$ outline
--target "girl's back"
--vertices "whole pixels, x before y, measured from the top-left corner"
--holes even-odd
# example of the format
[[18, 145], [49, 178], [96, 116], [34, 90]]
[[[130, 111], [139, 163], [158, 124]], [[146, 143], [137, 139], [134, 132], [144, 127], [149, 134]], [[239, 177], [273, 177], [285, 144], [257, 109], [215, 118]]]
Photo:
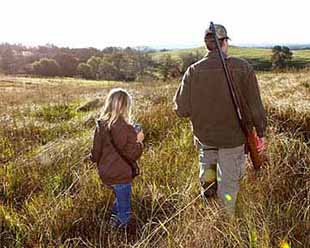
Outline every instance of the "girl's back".
[[126, 123], [124, 119], [121, 117], [112, 125], [110, 131], [106, 121], [98, 121], [95, 133], [94, 143], [92, 151], [92, 160], [97, 163], [100, 177], [105, 184], [110, 184], [127, 183], [132, 181], [132, 175], [131, 168], [127, 161], [136, 161], [141, 156], [143, 149], [143, 145], [137, 142], [137, 135], [133, 127]]

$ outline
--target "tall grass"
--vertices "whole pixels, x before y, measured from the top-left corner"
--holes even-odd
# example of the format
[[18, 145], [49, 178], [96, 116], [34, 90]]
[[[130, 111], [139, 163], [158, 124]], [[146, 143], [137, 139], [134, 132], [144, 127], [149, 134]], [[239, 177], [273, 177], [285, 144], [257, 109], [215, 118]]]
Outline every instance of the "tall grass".
[[[267, 160], [264, 169], [255, 176], [250, 166], [239, 196], [237, 217], [229, 220], [214, 199], [206, 203], [199, 196], [197, 151], [193, 145], [191, 128], [187, 120], [178, 119], [172, 109], [172, 98], [177, 86], [176, 83], [152, 85], [142, 84], [124, 85], [135, 97], [134, 117], [137, 122], [141, 123], [146, 135], [146, 148], [140, 163], [143, 174], [134, 182], [132, 203], [138, 231], [134, 240], [128, 240], [125, 236], [110, 231], [107, 223], [113, 198], [112, 193], [101, 184], [95, 165], [90, 163], [86, 158], [90, 148], [94, 121], [99, 109], [81, 113], [75, 109], [86, 100], [78, 93], [75, 99], [60, 98], [52, 104], [37, 101], [36, 108], [29, 108], [17, 100], [12, 112], [4, 112], [7, 117], [0, 122], [2, 128], [0, 148], [1, 161], [0, 174], [0, 247], [214, 247], [277, 247], [286, 243], [294, 247], [309, 247], [310, 199], [309, 187], [310, 169], [309, 126], [308, 95], [303, 86], [310, 76], [309, 72], [302, 75], [296, 73], [278, 74], [265, 73], [258, 76], [262, 84], [263, 98], [268, 112], [269, 126], [267, 134], [268, 144]], [[93, 87], [89, 85], [91, 94], [86, 99], [91, 99], [99, 96]], [[89, 90], [86, 84], [82, 84], [83, 91]], [[74, 88], [71, 92], [80, 92], [81, 89]], [[101, 85], [97, 85], [99, 91], [103, 90]]]

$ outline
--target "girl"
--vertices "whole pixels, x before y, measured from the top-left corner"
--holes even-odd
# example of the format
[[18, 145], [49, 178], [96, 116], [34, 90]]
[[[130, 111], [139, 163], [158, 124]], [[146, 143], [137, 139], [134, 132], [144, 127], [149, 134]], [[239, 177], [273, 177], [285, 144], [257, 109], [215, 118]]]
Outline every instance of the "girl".
[[108, 94], [102, 114], [97, 122], [91, 154], [91, 160], [97, 163], [98, 171], [102, 182], [112, 188], [115, 195], [115, 200], [110, 221], [111, 226], [117, 228], [122, 227], [126, 228], [131, 216], [131, 190], [133, 177], [131, 163], [139, 159], [143, 151], [143, 145], [144, 135], [142, 131], [136, 132], [134, 128], [130, 123], [131, 103], [131, 97], [124, 89], [112, 89]]

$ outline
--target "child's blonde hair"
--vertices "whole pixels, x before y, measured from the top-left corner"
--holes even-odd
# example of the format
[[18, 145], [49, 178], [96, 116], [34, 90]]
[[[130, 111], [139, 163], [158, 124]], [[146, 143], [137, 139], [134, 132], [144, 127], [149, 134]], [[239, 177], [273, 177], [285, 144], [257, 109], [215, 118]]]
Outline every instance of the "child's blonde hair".
[[115, 88], [110, 91], [105, 101], [105, 104], [103, 110], [101, 114], [100, 119], [107, 122], [109, 130], [113, 124], [120, 118], [118, 117], [122, 117], [128, 122], [130, 122], [131, 98], [131, 97], [127, 91], [123, 89], [117, 88]]

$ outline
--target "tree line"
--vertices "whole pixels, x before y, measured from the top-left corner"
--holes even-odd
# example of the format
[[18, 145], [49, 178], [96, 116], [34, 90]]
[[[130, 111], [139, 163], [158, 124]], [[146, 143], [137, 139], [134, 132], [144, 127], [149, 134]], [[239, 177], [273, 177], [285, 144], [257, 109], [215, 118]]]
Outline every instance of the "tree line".
[[56, 76], [75, 77], [81, 77], [86, 79], [103, 80], [113, 80], [130, 81], [139, 80], [145, 78], [168, 80], [167, 79], [181, 76], [189, 65], [200, 59], [203, 55], [198, 52], [185, 54], [177, 59], [168, 54], [162, 56], [158, 59], [153, 59], [151, 54], [155, 51], [145, 47], [141, 48], [130, 48], [108, 47], [102, 50], [94, 48], [62, 48], [52, 45], [33, 47], [26, 47], [22, 45], [13, 45], [5, 43], [0, 45], [0, 72], [10, 74], [26, 74], [52, 77]]
[[[26, 47], [22, 45], [13, 45], [6, 43], [0, 45], [0, 72], [10, 74], [25, 74], [54, 77], [54, 76], [75, 77], [81, 77], [86, 79], [101, 80], [112, 80], [131, 81], [147, 79], [161, 79], [165, 80], [179, 77], [183, 74], [188, 66], [202, 58], [204, 54], [198, 50], [194, 52], [182, 53], [176, 58], [167, 53], [163, 53], [159, 59], [154, 59], [152, 55], [154, 51], [146, 47], [140, 48], [130, 48], [108, 47], [102, 50], [94, 48], [62, 48], [52, 45], [33, 47]], [[270, 62], [272, 65], [272, 69], [281, 69], [285, 68], [289, 65], [292, 58], [292, 54], [288, 47], [275, 46], [272, 51], [272, 56]]]

